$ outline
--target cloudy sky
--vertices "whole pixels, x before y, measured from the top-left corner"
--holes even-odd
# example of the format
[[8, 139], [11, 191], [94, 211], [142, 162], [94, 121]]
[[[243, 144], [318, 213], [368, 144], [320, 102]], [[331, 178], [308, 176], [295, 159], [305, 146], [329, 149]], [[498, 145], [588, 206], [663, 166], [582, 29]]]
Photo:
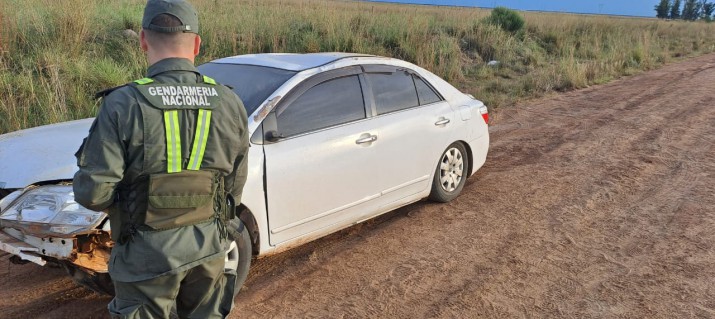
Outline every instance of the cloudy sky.
[[530, 0], [367, 0], [371, 1], [398, 2], [408, 3], [425, 4], [451, 5], [485, 7], [503, 6], [515, 9], [526, 10], [561, 11], [569, 12], [586, 13], [644, 16], [652, 17], [655, 16], [654, 6], [660, 1], [656, 0], [542, 0], [538, 1]]

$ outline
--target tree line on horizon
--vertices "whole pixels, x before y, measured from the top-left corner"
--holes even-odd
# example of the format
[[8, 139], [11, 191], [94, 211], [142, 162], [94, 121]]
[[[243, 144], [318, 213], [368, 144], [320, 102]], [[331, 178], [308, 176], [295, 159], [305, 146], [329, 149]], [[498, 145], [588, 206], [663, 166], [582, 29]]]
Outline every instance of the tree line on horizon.
[[709, 21], [707, 22], [713, 21], [713, 14], [715, 11], [715, 2], [710, 2], [707, 0], [685, 0], [684, 2], [680, 0], [660, 0], [659, 4], [655, 5], [656, 17], [663, 19], [679, 19], [691, 21], [700, 20]]

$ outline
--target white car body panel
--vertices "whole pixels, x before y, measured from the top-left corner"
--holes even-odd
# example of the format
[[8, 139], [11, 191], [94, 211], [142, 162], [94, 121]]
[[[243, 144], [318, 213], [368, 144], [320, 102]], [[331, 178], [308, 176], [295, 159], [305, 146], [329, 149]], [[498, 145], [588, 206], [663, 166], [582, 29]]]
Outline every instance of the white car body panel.
[[[389, 58], [336, 53], [300, 55], [289, 54], [251, 55], [221, 59], [213, 62], [253, 64], [300, 71], [271, 94], [248, 118], [248, 129], [251, 137], [265, 117], [296, 85], [317, 74], [354, 65], [379, 64], [408, 68], [416, 72], [440, 92], [446, 101], [379, 116], [337, 127], [321, 130], [321, 134], [310, 134], [265, 145], [251, 144], [248, 156], [248, 176], [241, 203], [250, 210], [256, 222], [261, 244], [258, 255], [267, 255], [293, 247], [426, 197], [429, 193], [434, 171], [442, 151], [454, 141], [466, 141], [472, 153], [471, 175], [485, 163], [489, 142], [487, 125], [482, 119], [478, 107], [484, 104], [462, 93], [437, 76], [408, 62]], [[93, 118], [24, 130], [0, 136], [0, 188], [16, 189], [40, 182], [59, 180], [71, 180], [76, 170], [76, 161], [73, 155], [86, 135]], [[378, 136], [378, 140], [366, 146], [356, 145], [355, 141], [362, 133], [373, 133]], [[359, 151], [385, 152], [379, 163]], [[395, 173], [397, 168], [405, 166], [404, 158], [417, 159], [403, 172]], [[442, 117], [451, 121], [443, 127], [433, 125]], [[304, 174], [315, 177], [308, 183], [296, 179]], [[352, 189], [357, 193], [330, 192], [331, 189]], [[323, 149], [314, 145], [323, 142], [330, 143]], [[324, 194], [331, 195], [318, 199], [312, 196]], [[348, 149], [351, 153], [339, 154], [341, 149]], [[298, 171], [296, 163], [306, 164]], [[268, 184], [264, 185], [265, 167]], [[348, 168], [355, 168], [354, 172], [344, 172]], [[414, 129], [418, 133], [404, 133]]]
[[[250, 210], [256, 222], [260, 235], [265, 237], [260, 238], [267, 238], [268, 230], [268, 215], [265, 204], [265, 197], [263, 175], [264, 177], [264, 154], [262, 150], [262, 146], [251, 144], [249, 148], [248, 157], [247, 179], [242, 192], [241, 204]], [[267, 243], [261, 246], [268, 246]]]
[[472, 175], [485, 164], [487, 156], [487, 151], [479, 151], [488, 149], [489, 145], [489, 136], [490, 135], [486, 134], [479, 137], [468, 142], [469, 147], [473, 150], [478, 150], [472, 152], [473, 159], [471, 160], [473, 161], [470, 175]]
[[[376, 168], [381, 194], [384, 198], [380, 200], [382, 206], [425, 191], [431, 187], [431, 177], [441, 154], [452, 141], [454, 126], [457, 122], [454, 117], [454, 112], [446, 101], [427, 105], [378, 116], [372, 119], [380, 138], [375, 144], [375, 154], [379, 154], [381, 161]], [[434, 124], [441, 120], [449, 120], [447, 124], [439, 125]]]
[[[277, 143], [264, 145], [266, 159], [269, 219], [271, 244], [275, 245], [327, 226], [351, 219], [354, 214], [369, 208], [373, 200], [379, 196], [379, 191], [374, 183], [376, 162], [372, 155], [374, 151], [372, 143], [358, 145], [354, 142], [359, 139], [362, 134], [370, 132], [371, 120], [363, 120], [283, 140]], [[335, 189], [347, 189], [351, 191], [336, 192]]]
[[74, 153], [79, 147], [86, 136], [93, 119], [79, 120], [38, 127], [0, 135], [0, 188], [23, 188], [31, 184], [44, 181], [71, 179], [77, 169]]

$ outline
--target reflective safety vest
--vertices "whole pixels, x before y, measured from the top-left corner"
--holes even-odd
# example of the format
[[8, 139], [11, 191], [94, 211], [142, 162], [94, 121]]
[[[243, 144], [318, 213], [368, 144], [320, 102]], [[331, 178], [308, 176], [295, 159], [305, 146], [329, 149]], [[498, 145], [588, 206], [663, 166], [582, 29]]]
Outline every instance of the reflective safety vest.
[[[152, 230], [164, 230], [196, 224], [219, 218], [222, 237], [226, 238], [225, 223], [230, 218], [230, 212], [227, 208], [227, 195], [224, 190], [223, 178], [218, 172], [201, 168], [210, 133], [212, 111], [221, 105], [222, 92], [214, 80], [202, 75], [203, 83], [158, 83], [150, 78], [139, 79], [130, 84], [143, 96], [152, 107], [162, 110], [167, 162], [166, 172], [154, 173], [129, 185], [119, 192], [118, 209], [126, 212], [127, 220], [122, 217], [120, 243], [129, 239], [134, 233], [133, 229], [147, 227]], [[190, 156], [185, 166], [183, 162], [179, 113], [188, 110], [196, 110], [196, 124]]]

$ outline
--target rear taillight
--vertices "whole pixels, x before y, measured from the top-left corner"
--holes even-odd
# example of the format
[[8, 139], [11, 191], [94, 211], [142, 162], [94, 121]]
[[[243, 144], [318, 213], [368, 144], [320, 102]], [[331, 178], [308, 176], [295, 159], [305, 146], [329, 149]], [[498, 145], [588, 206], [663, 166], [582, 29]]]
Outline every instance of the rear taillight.
[[489, 124], [489, 117], [488, 110], [486, 106], [482, 104], [479, 108], [480, 113], [482, 116], [482, 117], [486, 124]]

